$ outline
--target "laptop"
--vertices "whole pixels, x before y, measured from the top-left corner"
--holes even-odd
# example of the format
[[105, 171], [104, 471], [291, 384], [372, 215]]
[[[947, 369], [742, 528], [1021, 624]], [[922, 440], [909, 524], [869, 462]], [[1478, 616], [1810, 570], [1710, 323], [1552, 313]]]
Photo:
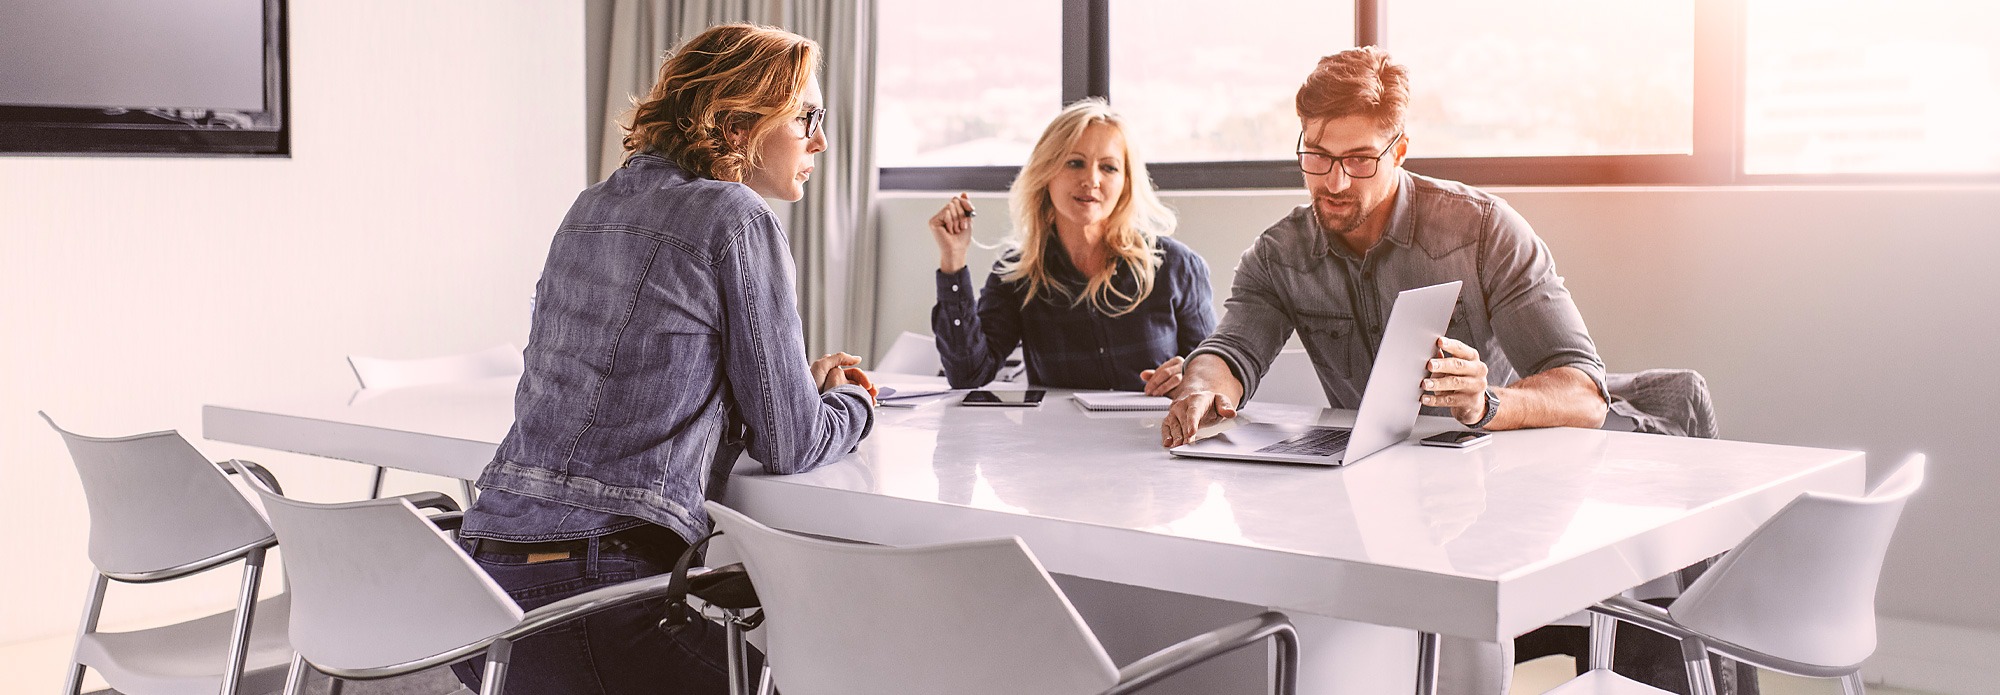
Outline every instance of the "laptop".
[[1353, 428], [1265, 423], [1243, 423], [1220, 434], [1168, 450], [1175, 456], [1340, 466], [1352, 463], [1410, 437], [1421, 406], [1421, 380], [1428, 374], [1427, 361], [1435, 355], [1436, 342], [1446, 331], [1462, 282], [1455, 281], [1401, 292], [1392, 309]]

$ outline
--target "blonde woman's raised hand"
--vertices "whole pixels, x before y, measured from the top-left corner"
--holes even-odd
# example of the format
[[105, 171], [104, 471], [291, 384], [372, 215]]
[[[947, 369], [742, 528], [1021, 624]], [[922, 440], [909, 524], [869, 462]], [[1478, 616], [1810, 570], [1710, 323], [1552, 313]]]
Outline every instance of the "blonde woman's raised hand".
[[949, 199], [936, 215], [930, 218], [928, 225], [940, 250], [940, 270], [947, 273], [955, 273], [966, 265], [967, 251], [972, 241], [972, 218], [976, 215], [968, 194], [963, 193]]

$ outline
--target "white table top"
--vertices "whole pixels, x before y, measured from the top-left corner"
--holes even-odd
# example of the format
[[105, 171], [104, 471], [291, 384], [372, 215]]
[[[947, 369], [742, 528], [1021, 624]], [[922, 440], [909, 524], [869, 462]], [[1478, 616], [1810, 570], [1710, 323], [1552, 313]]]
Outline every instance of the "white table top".
[[[1861, 452], [1571, 429], [1498, 432], [1490, 444], [1467, 451], [1422, 447], [1408, 441], [1344, 468], [1179, 459], [1159, 448], [1156, 412], [1089, 412], [1056, 390], [1040, 408], [967, 408], [952, 400], [911, 410], [881, 409], [872, 435], [845, 460], [805, 474], [772, 477], [743, 459], [725, 501], [774, 526], [864, 541], [899, 545], [1019, 534], [1051, 571], [1366, 622], [1489, 640], [1508, 638], [1728, 548], [1801, 491], [1859, 493], [1865, 483]], [[512, 378], [374, 393], [310, 395], [246, 406], [206, 406], [207, 438], [458, 477], [476, 476], [511, 423]], [[1351, 424], [1352, 412], [1252, 403], [1244, 420]], [[1450, 420], [1425, 418], [1417, 435], [1452, 429]], [[905, 385], [917, 380], [882, 377], [882, 383]]]

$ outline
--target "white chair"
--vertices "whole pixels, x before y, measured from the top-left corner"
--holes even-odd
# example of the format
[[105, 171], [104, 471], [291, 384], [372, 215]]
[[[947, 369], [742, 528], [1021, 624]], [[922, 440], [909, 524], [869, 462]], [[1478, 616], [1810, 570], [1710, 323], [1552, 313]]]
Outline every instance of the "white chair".
[[1258, 381], [1258, 389], [1251, 400], [1255, 402], [1267, 402], [1328, 408], [1329, 402], [1309, 356], [1303, 348], [1287, 348], [1280, 352], [1265, 375]]
[[1279, 645], [1273, 673], [1278, 694], [1291, 695], [1296, 684], [1297, 641], [1288, 618], [1270, 612], [1186, 640], [1118, 669], [1057, 586], [1018, 537], [905, 548], [823, 541], [774, 530], [712, 501], [706, 505], [712, 520], [740, 552], [763, 606], [769, 651], [766, 664], [784, 695], [857, 695], [865, 693], [953, 693], [957, 695], [1130, 693], [1207, 659], [1271, 638]]
[[876, 362], [873, 369], [878, 372], [927, 376], [937, 376], [942, 374], [942, 364], [933, 337], [906, 331], [901, 333]]
[[1580, 693], [1663, 693], [1609, 673], [1614, 621], [1626, 621], [1680, 640], [1692, 694], [1712, 695], [1715, 691], [1708, 654], [1713, 653], [1757, 667], [1806, 677], [1839, 678], [1847, 695], [1863, 694], [1860, 665], [1876, 649], [1875, 594], [1884, 555], [1908, 499], [1924, 483], [1926, 460], [1917, 453], [1863, 498], [1806, 492], [1785, 507], [1721, 559], [1665, 609], [1630, 598], [1616, 597], [1592, 608], [1592, 672], [1550, 692], [1565, 695]]
[[[377, 390], [519, 375], [525, 370], [521, 349], [509, 344], [501, 344], [479, 351], [456, 355], [402, 360], [350, 355], [347, 359], [362, 389]], [[369, 499], [381, 498], [387, 471], [385, 467], [375, 466]], [[460, 481], [468, 507], [476, 495], [476, 489], [471, 481]]]
[[302, 693], [307, 667], [345, 680], [374, 680], [402, 675], [485, 655], [483, 694], [502, 693], [512, 644], [519, 639], [600, 610], [667, 595], [671, 575], [665, 574], [587, 592], [524, 613], [443, 531], [402, 497], [333, 504], [308, 503], [287, 498], [260, 484], [254, 484], [283, 547], [294, 598], [289, 640], [296, 650], [284, 693]]
[[[40, 414], [64, 439], [80, 476], [90, 514], [89, 557], [94, 567], [65, 692], [78, 695], [86, 668], [95, 669], [114, 690], [129, 695], [207, 695], [273, 691], [278, 686], [291, 651], [284, 635], [290, 612], [290, 594], [257, 601], [265, 553], [277, 542], [270, 527], [223, 473], [173, 430], [111, 439], [68, 433], [44, 413]], [[239, 560], [245, 564], [234, 610], [167, 626], [124, 632], [99, 632], [98, 625], [109, 580], [131, 583], [159, 582], [201, 573]]]

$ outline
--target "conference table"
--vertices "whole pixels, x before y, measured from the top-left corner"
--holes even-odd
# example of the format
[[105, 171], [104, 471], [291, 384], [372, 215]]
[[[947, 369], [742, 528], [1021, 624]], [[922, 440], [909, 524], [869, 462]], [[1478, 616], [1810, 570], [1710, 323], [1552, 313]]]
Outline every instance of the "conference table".
[[[1859, 494], [1866, 483], [1863, 452], [1565, 428], [1501, 432], [1469, 450], [1423, 447], [1409, 440], [1342, 468], [1174, 458], [1159, 446], [1159, 412], [1095, 412], [1053, 388], [1044, 404], [1031, 408], [968, 407], [949, 396], [915, 409], [880, 408], [872, 434], [844, 459], [801, 475], [768, 475], [748, 456], [738, 462], [721, 500], [770, 526], [830, 537], [897, 546], [1018, 535], [1050, 571], [1102, 583], [1283, 610], [1305, 623], [1300, 692], [1363, 692], [1428, 687], [1417, 675], [1443, 635], [1499, 643], [1728, 549], [1796, 496], [1806, 491]], [[466, 479], [477, 477], [512, 423], [512, 377], [380, 391], [300, 393], [204, 407], [204, 435], [209, 439]], [[1252, 402], [1241, 411], [1240, 421], [1350, 425], [1354, 412]], [[939, 386], [935, 379], [879, 374], [876, 381], [908, 389]], [[1415, 437], [1458, 428], [1450, 419], [1422, 417]]]

